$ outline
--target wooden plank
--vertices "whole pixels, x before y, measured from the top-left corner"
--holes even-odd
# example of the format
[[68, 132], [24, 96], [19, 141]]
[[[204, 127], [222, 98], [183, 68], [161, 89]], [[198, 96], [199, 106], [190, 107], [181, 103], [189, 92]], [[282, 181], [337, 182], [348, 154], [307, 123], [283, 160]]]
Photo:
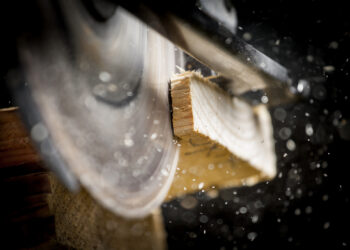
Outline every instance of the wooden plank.
[[27, 131], [24, 127], [18, 115], [18, 108], [8, 108], [6, 109], [0, 109], [0, 168], [5, 167], [19, 165], [27, 163], [39, 162], [40, 158], [33, 147]]
[[213, 83], [194, 72], [186, 72], [175, 77], [171, 83], [171, 91], [173, 114], [173, 123], [174, 133], [178, 138], [178, 142], [181, 146], [179, 163], [176, 175], [167, 199], [200, 189], [210, 190], [208, 189], [244, 185], [252, 185], [260, 181], [273, 178], [276, 173], [276, 164], [272, 131], [272, 127], [268, 110], [263, 106], [253, 107], [244, 102], [230, 96]]
[[33, 173], [30, 174], [2, 179], [0, 183], [0, 193], [3, 197], [7, 197], [11, 198], [13, 196], [17, 197], [28, 196], [38, 194], [46, 194], [51, 193], [50, 179], [48, 173]]
[[55, 246], [53, 242], [55, 237], [53, 212], [49, 209], [48, 201], [51, 191], [50, 181], [48, 171], [41, 165], [40, 158], [33, 147], [27, 131], [23, 125], [19, 117], [17, 108], [10, 108], [6, 109], [0, 109], [0, 193], [2, 200], [0, 211], [0, 234], [5, 237], [1, 245], [8, 249], [27, 248], [38, 249], [38, 245], [50, 243], [50, 246]]
[[4, 204], [0, 207], [0, 211], [1, 213], [10, 214], [16, 214], [21, 212], [19, 211], [24, 211], [29, 210], [33, 208], [42, 206], [46, 204], [48, 204], [48, 199], [49, 201], [50, 194], [42, 193], [44, 194], [39, 194], [26, 196], [18, 197], [16, 196], [6, 197], [6, 204]]
[[25, 175], [33, 173], [47, 173], [48, 171], [48, 169], [43, 167], [43, 165], [39, 163], [39, 164], [35, 162], [33, 163], [28, 163], [19, 165], [15, 165], [6, 167], [0, 167], [0, 180], [2, 179], [6, 179], [6, 178], [18, 176]]

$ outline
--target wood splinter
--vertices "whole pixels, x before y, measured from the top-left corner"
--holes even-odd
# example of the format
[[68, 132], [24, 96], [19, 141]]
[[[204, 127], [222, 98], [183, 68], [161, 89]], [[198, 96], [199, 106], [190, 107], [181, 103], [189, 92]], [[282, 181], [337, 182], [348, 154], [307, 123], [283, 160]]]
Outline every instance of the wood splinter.
[[260, 181], [271, 179], [276, 175], [276, 159], [274, 147], [272, 124], [268, 110], [264, 105], [253, 107], [241, 100], [230, 96], [216, 85], [195, 72], [185, 72], [174, 77], [171, 82], [171, 91], [173, 114], [173, 126], [175, 136], [179, 138], [179, 144], [181, 145], [178, 169], [168, 196], [169, 198], [200, 189], [208, 189], [246, 185], [253, 185]]

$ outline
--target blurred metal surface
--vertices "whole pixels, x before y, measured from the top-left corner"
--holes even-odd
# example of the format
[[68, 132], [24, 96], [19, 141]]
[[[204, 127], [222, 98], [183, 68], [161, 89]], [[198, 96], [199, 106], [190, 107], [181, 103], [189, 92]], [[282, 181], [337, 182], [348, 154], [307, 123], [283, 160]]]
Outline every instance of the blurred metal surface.
[[291, 101], [295, 96], [291, 88], [291, 81], [286, 68], [262, 53], [235, 35], [235, 27], [237, 20], [234, 7], [227, 1], [220, 0], [216, 2], [203, 0], [198, 1], [192, 0], [169, 1], [160, 3], [148, 0], [144, 1], [126, 1], [120, 0], [116, 2], [124, 7], [151, 27], [167, 38], [190, 55], [221, 75], [226, 78], [224, 87], [234, 95], [239, 96], [247, 92], [263, 89], [271, 101], [270, 104], [275, 105]]
[[128, 217], [141, 217], [146, 215], [162, 202], [172, 181], [176, 166], [178, 155], [177, 147], [173, 140], [168, 99], [168, 80], [175, 71], [175, 62], [181, 67], [181, 52], [170, 43], [120, 8], [107, 20], [102, 22], [93, 18], [82, 3], [78, 1], [59, 1], [57, 6], [48, 1], [37, 1], [44, 21], [41, 31], [23, 36], [19, 41], [19, 54], [23, 67], [25, 81], [13, 79], [10, 84], [19, 102], [21, 110], [27, 121], [37, 117], [29, 123], [31, 134], [43, 158], [52, 170], [58, 174], [66, 185], [74, 190], [78, 187], [75, 178], [102, 204], [118, 214]]

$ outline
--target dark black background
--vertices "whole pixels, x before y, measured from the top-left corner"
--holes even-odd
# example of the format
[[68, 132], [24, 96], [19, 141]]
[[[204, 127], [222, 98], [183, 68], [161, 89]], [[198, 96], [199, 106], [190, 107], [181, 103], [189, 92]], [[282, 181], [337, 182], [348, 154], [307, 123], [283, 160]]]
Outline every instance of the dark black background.
[[[295, 104], [291, 104], [281, 107], [288, 113], [284, 120], [273, 119], [280, 176], [273, 181], [255, 186], [224, 190], [220, 192], [217, 198], [211, 199], [204, 193], [193, 194], [199, 204], [192, 210], [187, 210], [181, 207], [179, 199], [163, 205], [163, 213], [168, 235], [168, 249], [339, 249], [348, 249], [350, 245], [349, 184], [347, 170], [350, 166], [348, 156], [349, 148], [349, 122], [350, 117], [349, 94], [350, 79], [349, 74], [349, 51], [350, 37], [349, 10], [344, 1], [233, 1], [233, 2], [237, 11], [239, 23], [238, 35], [242, 36], [248, 32], [252, 38], [249, 42], [268, 55], [290, 69], [292, 76], [297, 79], [311, 79], [311, 93], [310, 97]], [[22, 21], [21, 14], [25, 11], [20, 3], [8, 5], [12, 8], [1, 8], [1, 29], [2, 33], [1, 50], [0, 108], [13, 105], [4, 85], [8, 71], [16, 65], [15, 42], [12, 38]], [[280, 139], [279, 132], [282, 127], [289, 127], [292, 131], [291, 139], [296, 143], [296, 149], [290, 152], [286, 147], [286, 140]], [[314, 132], [312, 136], [305, 135], [305, 127], [307, 123], [312, 124]], [[331, 64], [336, 69], [332, 72], [324, 72], [323, 67]], [[243, 206], [249, 210], [244, 215], [236, 213]], [[200, 222], [199, 218], [204, 215], [209, 219], [206, 223]], [[252, 240], [247, 237], [252, 231], [256, 237]], [[259, 216], [256, 223], [252, 222], [252, 216]], [[320, 89], [325, 93], [324, 97], [317, 94]], [[337, 48], [329, 45], [333, 42], [337, 42]], [[275, 109], [270, 111], [274, 118]], [[307, 60], [312, 55], [313, 61]]]

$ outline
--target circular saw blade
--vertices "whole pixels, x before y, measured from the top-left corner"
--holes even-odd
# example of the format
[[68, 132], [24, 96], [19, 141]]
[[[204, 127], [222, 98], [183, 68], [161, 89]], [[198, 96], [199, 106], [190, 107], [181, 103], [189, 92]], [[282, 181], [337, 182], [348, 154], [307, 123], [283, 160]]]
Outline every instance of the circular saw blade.
[[34, 112], [38, 112], [42, 120], [31, 124], [32, 135], [45, 160], [53, 155], [44, 146], [45, 138], [50, 137], [53, 143], [53, 147], [61, 157], [67, 168], [79, 181], [102, 205], [123, 216], [130, 217], [143, 217], [162, 202], [170, 186], [176, 167], [178, 156], [177, 146], [173, 141], [168, 96], [168, 82], [176, 67], [175, 63], [183, 56], [168, 41], [149, 29], [122, 9], [118, 8], [113, 16], [104, 22], [94, 20], [79, 1], [62, 1], [60, 15], [57, 14], [57, 5], [54, 9], [49, 2], [42, 1], [43, 15], [45, 19], [45, 27], [39, 38], [30, 36], [20, 40], [19, 53], [22, 61], [29, 92], [37, 110], [32, 110], [22, 101], [22, 110], [27, 118]]

